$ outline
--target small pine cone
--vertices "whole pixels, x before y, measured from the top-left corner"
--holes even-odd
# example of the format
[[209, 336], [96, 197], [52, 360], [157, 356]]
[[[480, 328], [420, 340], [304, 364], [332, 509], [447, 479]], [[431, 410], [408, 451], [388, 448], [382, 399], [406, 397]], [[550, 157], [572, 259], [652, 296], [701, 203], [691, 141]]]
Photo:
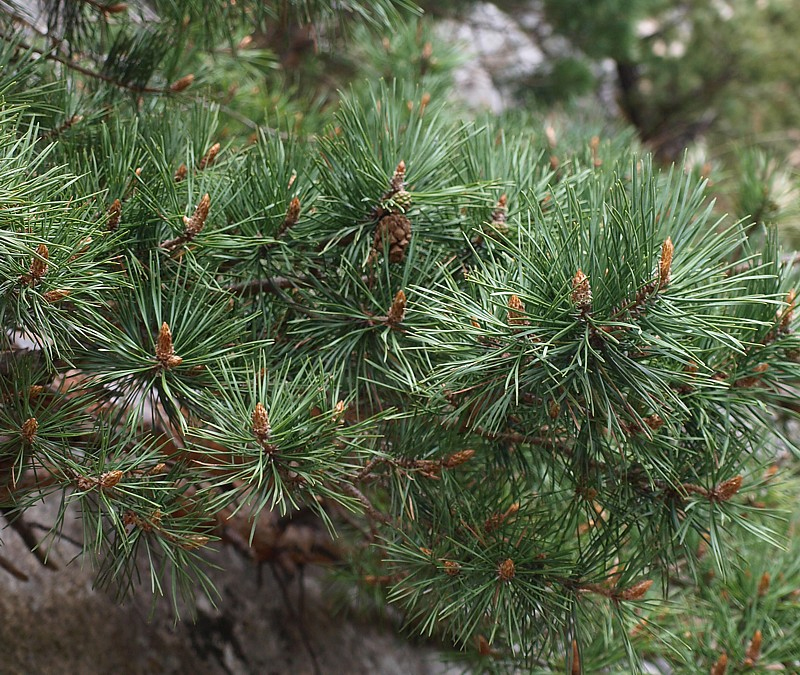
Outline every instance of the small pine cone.
[[186, 165], [182, 163], [175, 172], [174, 177], [174, 182], [180, 182], [184, 180], [188, 174], [188, 170]]
[[443, 461], [442, 465], [444, 468], [451, 469], [455, 468], [469, 461], [475, 454], [475, 450], [471, 449], [465, 449], [454, 453], [449, 456]]
[[573, 639], [572, 642], [572, 660], [570, 672], [570, 675], [582, 675], [582, 666], [577, 640]]
[[291, 201], [287, 210], [284, 221], [281, 225], [278, 231], [278, 236], [280, 236], [297, 223], [299, 218], [301, 207], [300, 200], [295, 196]]
[[189, 74], [182, 77], [170, 85], [170, 89], [173, 93], [177, 93], [182, 91], [188, 88], [193, 82], [195, 78], [194, 74]]
[[734, 477], [723, 482], [712, 492], [717, 501], [726, 501], [732, 498], [740, 489], [744, 478], [740, 475]]
[[571, 296], [573, 304], [582, 312], [587, 312], [591, 309], [592, 295], [589, 279], [580, 268], [572, 279], [572, 292]]
[[108, 211], [108, 217], [106, 226], [107, 230], [113, 232], [118, 229], [121, 213], [121, 203], [119, 199], [115, 199]]
[[746, 656], [744, 660], [743, 665], [750, 667], [754, 666], [760, 655], [762, 642], [762, 635], [761, 630], [757, 629], [755, 632], [746, 652]]
[[759, 597], [763, 597], [768, 591], [770, 586], [771, 581], [771, 577], [769, 572], [764, 572], [761, 577], [759, 581], [758, 588], [757, 592]]
[[727, 669], [728, 661], [728, 657], [726, 653], [722, 652], [717, 660], [712, 667], [710, 671], [710, 675], [725, 675]]
[[50, 303], [54, 303], [59, 301], [67, 297], [71, 294], [71, 291], [67, 289], [53, 289], [55, 290], [48, 291], [43, 294], [45, 300]]
[[397, 292], [394, 298], [386, 320], [390, 326], [395, 326], [402, 322], [405, 316], [406, 304], [406, 297], [404, 292], [401, 290]]
[[381, 219], [376, 228], [373, 249], [379, 253], [384, 251], [384, 239], [388, 240], [390, 262], [395, 263], [402, 262], [411, 239], [411, 222], [406, 216], [396, 213], [390, 213]]
[[506, 582], [510, 581], [514, 578], [515, 574], [515, 565], [512, 559], [509, 558], [499, 564], [498, 569], [498, 576], [500, 580]]
[[665, 288], [668, 284], [670, 279], [671, 268], [674, 250], [674, 246], [670, 236], [663, 243], [661, 249], [661, 253], [659, 261], [659, 277], [658, 288], [661, 289]]
[[118, 470], [112, 470], [102, 474], [99, 480], [99, 484], [101, 488], [108, 489], [113, 487], [118, 484], [124, 475], [122, 471]]
[[262, 403], [258, 402], [255, 407], [252, 417], [252, 429], [257, 438], [262, 442], [269, 438], [271, 434], [271, 428], [268, 417], [268, 413]]
[[214, 163], [219, 152], [221, 147], [220, 143], [216, 143], [211, 146], [207, 152], [201, 159], [198, 164], [198, 170], [203, 170], [209, 167]]
[[396, 206], [400, 208], [404, 213], [409, 210], [412, 205], [412, 197], [410, 193], [404, 189], [400, 189], [392, 198]]
[[633, 601], [641, 599], [651, 587], [654, 582], [651, 580], [643, 580], [628, 588], [622, 590], [617, 594], [617, 598], [624, 601]]
[[33, 440], [36, 435], [39, 426], [36, 418], [31, 417], [26, 420], [23, 424], [21, 428], [21, 432], [24, 439], [26, 443], [30, 444]]
[[777, 319], [779, 319], [779, 330], [782, 332], [787, 332], [794, 317], [794, 312], [796, 300], [796, 294], [795, 289], [791, 289], [788, 293], [785, 301], [787, 305], [785, 308], [777, 313]]
[[168, 369], [179, 366], [182, 363], [183, 359], [175, 354], [175, 352], [170, 329], [167, 323], [163, 322], [159, 332], [155, 353], [158, 360], [164, 368]]
[[29, 277], [33, 282], [37, 281], [46, 275], [48, 268], [49, 252], [48, 247], [44, 244], [39, 244], [36, 253], [37, 255], [32, 258], [31, 264], [29, 270]]
[[664, 425], [664, 420], [658, 414], [654, 414], [644, 418], [645, 423], [651, 430], [656, 431]]
[[507, 195], [503, 194], [499, 199], [491, 216], [491, 225], [499, 229], [503, 229], [507, 220]]
[[559, 403], [553, 399], [551, 399], [548, 408], [548, 414], [551, 419], [557, 419], [560, 414], [561, 408]]
[[206, 192], [198, 204], [191, 218], [184, 219], [185, 225], [185, 233], [187, 237], [192, 238], [199, 234], [203, 227], [209, 212], [210, 206], [210, 196]]
[[524, 304], [516, 294], [512, 294], [509, 299], [507, 304], [508, 308], [507, 316], [508, 324], [513, 326], [516, 325], [528, 325], [529, 321], [524, 318], [525, 314], [525, 308]]
[[404, 189], [405, 181], [405, 175], [406, 167], [405, 163], [402, 159], [397, 166], [390, 182], [390, 193], [396, 193]]
[[461, 570], [461, 565], [457, 562], [448, 560], [444, 560], [443, 563], [444, 570], [447, 575], [453, 577], [459, 575]]

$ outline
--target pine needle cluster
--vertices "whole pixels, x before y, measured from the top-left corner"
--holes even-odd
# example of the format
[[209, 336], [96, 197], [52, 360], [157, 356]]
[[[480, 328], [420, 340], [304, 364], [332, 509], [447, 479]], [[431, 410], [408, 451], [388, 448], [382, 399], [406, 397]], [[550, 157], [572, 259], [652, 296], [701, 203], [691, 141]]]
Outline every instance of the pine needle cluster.
[[[658, 600], [681, 579], [734, 578], [746, 598], [770, 597], [771, 624], [747, 623], [753, 641], [735, 658], [797, 664], [774, 636], [790, 622], [784, 595], [762, 593], [729, 555], [731, 532], [743, 530], [772, 543], [779, 537], [748, 499], [761, 485], [776, 413], [794, 414], [800, 357], [792, 267], [781, 262], [773, 233], [755, 250], [743, 225], [717, 216], [702, 180], [679, 167], [662, 171], [625, 135], [529, 118], [463, 121], [445, 99], [435, 51], [410, 28], [380, 48], [389, 67], [400, 44], [414, 82], [374, 77], [344, 92], [331, 122], [312, 136], [280, 125], [240, 137], [224, 126], [226, 111], [186, 95], [197, 83], [180, 65], [221, 42], [220, 25], [268, 26], [285, 16], [263, 3], [186, 2], [98, 9], [93, 2], [74, 15], [60, 7], [65, 44], [42, 53], [23, 31], [2, 41], [0, 135], [0, 505], [13, 518], [49, 493], [61, 499], [56, 535], [69, 508], [78, 507], [85, 524], [84, 551], [99, 560], [99, 579], [126, 592], [145, 574], [156, 594], [193, 597], [197, 587], [215, 592], [203, 558], [206, 547], [236, 539], [258, 561], [272, 560], [260, 513], [309, 511], [339, 534], [351, 580], [397, 604], [414, 631], [448, 636], [484, 670], [524, 667], [531, 672], [598, 672], [602, 668], [638, 668], [644, 624], [656, 626]], [[392, 3], [343, 3], [382, 26], [396, 21]], [[325, 3], [282, 3], [299, 17], [324, 15]], [[165, 28], [179, 30], [175, 45], [162, 40]]]

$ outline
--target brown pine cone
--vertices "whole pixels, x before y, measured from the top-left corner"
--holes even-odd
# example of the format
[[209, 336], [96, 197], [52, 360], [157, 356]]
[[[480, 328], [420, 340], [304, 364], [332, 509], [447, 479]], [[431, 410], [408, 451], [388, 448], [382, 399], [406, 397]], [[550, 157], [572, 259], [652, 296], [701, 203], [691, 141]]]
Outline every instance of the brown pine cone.
[[398, 213], [389, 213], [380, 220], [376, 228], [373, 246], [374, 251], [380, 253], [384, 252], [384, 240], [388, 240], [390, 262], [395, 263], [402, 262], [411, 237], [411, 221], [405, 216]]

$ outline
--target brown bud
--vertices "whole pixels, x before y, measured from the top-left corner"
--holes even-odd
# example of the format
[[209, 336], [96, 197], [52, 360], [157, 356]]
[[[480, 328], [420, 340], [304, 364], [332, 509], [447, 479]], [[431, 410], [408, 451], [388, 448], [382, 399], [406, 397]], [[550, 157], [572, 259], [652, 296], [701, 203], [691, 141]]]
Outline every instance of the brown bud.
[[128, 5], [124, 3], [116, 3], [111, 5], [106, 5], [102, 7], [103, 12], [111, 14], [121, 13], [127, 11]]
[[203, 547], [208, 543], [209, 539], [207, 536], [195, 534], [190, 534], [180, 543], [180, 547], [186, 550], [194, 550]]
[[786, 332], [789, 328], [789, 326], [793, 319], [794, 309], [795, 309], [796, 295], [795, 289], [791, 289], [788, 293], [785, 301], [787, 305], [783, 310], [778, 312], [777, 318], [780, 320], [779, 329], [782, 332]]
[[491, 216], [493, 225], [501, 225], [505, 223], [507, 219], [507, 195], [503, 194], [498, 200], [493, 211]]
[[525, 314], [525, 307], [522, 301], [516, 294], [512, 294], [508, 301], [508, 307], [507, 318], [509, 325], [526, 325], [530, 323], [524, 318]]
[[262, 403], [258, 402], [255, 407], [252, 417], [252, 428], [253, 432], [260, 441], [266, 440], [271, 434], [271, 429], [266, 408], [264, 407]]
[[722, 652], [717, 660], [712, 667], [710, 671], [710, 675], [725, 675], [727, 668], [728, 661], [728, 657], [726, 653]]
[[100, 487], [105, 489], [113, 487], [118, 484], [124, 475], [122, 471], [118, 470], [112, 470], [102, 474], [99, 480]]
[[664, 420], [658, 414], [654, 414], [648, 416], [643, 419], [645, 423], [651, 430], [656, 431], [664, 425]]
[[183, 360], [181, 357], [175, 355], [175, 352], [170, 329], [167, 323], [163, 322], [159, 331], [155, 353], [156, 357], [164, 368], [168, 369], [179, 366]]
[[188, 170], [186, 165], [182, 163], [175, 172], [174, 177], [174, 182], [180, 182], [184, 180], [188, 174]]
[[387, 323], [391, 326], [395, 326], [404, 320], [406, 305], [406, 297], [404, 292], [400, 289], [395, 296], [387, 317]]
[[665, 288], [668, 284], [670, 279], [671, 267], [674, 250], [674, 246], [670, 236], [662, 244], [659, 262], [659, 280], [658, 285], [659, 289]]
[[189, 74], [182, 77], [170, 85], [170, 90], [175, 93], [181, 92], [189, 87], [193, 82], [195, 78], [194, 74]]
[[581, 675], [582, 671], [582, 666], [578, 647], [577, 640], [573, 639], [572, 644], [572, 658], [571, 669], [570, 671], [571, 675]]
[[[422, 116], [430, 102], [431, 98], [431, 93], [425, 92], [422, 96], [420, 101], [419, 112], [420, 116]], [[431, 43], [425, 43], [429, 45]]]
[[284, 221], [277, 232], [279, 236], [298, 222], [301, 206], [300, 200], [295, 196], [291, 201], [286, 213]]
[[201, 199], [194, 212], [191, 218], [188, 219], [184, 218], [185, 226], [185, 233], [190, 239], [199, 234], [203, 227], [209, 212], [210, 206], [210, 197], [207, 192]]
[[725, 481], [717, 486], [713, 492], [713, 495], [717, 501], [726, 501], [733, 497], [738, 492], [742, 485], [743, 478], [740, 474], [734, 477]]
[[460, 574], [461, 568], [460, 564], [457, 562], [448, 560], [444, 560], [443, 563], [444, 570], [447, 575], [452, 577]]
[[571, 298], [574, 305], [583, 312], [587, 312], [591, 309], [592, 295], [590, 284], [588, 278], [580, 268], [576, 273], [572, 280], [572, 291]]
[[36, 435], [39, 426], [36, 418], [31, 417], [26, 420], [23, 424], [21, 428], [21, 432], [24, 439], [26, 443], [31, 443]]
[[221, 147], [220, 143], [216, 143], [211, 146], [207, 152], [201, 159], [198, 163], [198, 170], [203, 170], [209, 167], [214, 163], [219, 152]]
[[651, 587], [654, 582], [651, 580], [643, 580], [626, 589], [621, 590], [616, 597], [621, 600], [626, 601], [633, 601], [641, 599]]
[[458, 451], [450, 455], [444, 460], [442, 465], [444, 468], [451, 469], [467, 462], [475, 455], [475, 450], [471, 449], [466, 449], [464, 450]]
[[757, 629], [754, 633], [753, 637], [747, 649], [743, 665], [752, 667], [758, 659], [760, 655], [762, 640], [762, 634], [760, 629]]
[[758, 596], [762, 597], [768, 592], [771, 580], [770, 572], [764, 572], [761, 577], [758, 586]]
[[390, 191], [394, 193], [400, 191], [404, 186], [406, 166], [404, 161], [402, 159], [397, 166], [390, 182]]
[[71, 294], [71, 291], [67, 289], [55, 289], [46, 292], [42, 295], [46, 301], [50, 303], [54, 303], [59, 301], [67, 297]]
[[555, 399], [551, 399], [548, 405], [548, 414], [551, 419], [556, 419], [560, 416], [561, 407], [559, 403]]
[[559, 168], [560, 164], [560, 162], [557, 156], [555, 155], [551, 155], [549, 159], [550, 167], [553, 172], [557, 172]]
[[510, 581], [514, 578], [515, 574], [515, 565], [512, 559], [509, 558], [499, 564], [498, 569], [498, 576], [500, 580], [506, 582]]
[[590, 149], [594, 167], [598, 167], [602, 165], [602, 160], [599, 158], [598, 151], [600, 144], [600, 140], [598, 136], [593, 136], [590, 141]]
[[107, 230], [112, 232], [117, 230], [119, 224], [121, 213], [121, 203], [119, 199], [115, 199], [111, 206], [109, 207], [108, 212], [107, 224], [106, 225]]
[[38, 245], [36, 253], [36, 256], [33, 256], [29, 270], [29, 277], [34, 282], [44, 277], [48, 269], [49, 251], [47, 246], [43, 243]]

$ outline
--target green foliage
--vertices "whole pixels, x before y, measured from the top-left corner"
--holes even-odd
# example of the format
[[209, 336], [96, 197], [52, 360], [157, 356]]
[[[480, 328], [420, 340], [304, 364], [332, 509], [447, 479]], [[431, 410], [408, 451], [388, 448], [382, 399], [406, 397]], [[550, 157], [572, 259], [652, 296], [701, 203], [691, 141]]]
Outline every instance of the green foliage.
[[[782, 262], [770, 227], [761, 241], [747, 239], [747, 225], [717, 217], [700, 178], [680, 168], [662, 171], [623, 133], [586, 120], [517, 115], [470, 121], [445, 96], [450, 52], [430, 48], [427, 28], [400, 24], [389, 2], [370, 5], [378, 23], [392, 23], [394, 40], [367, 47], [365, 28], [355, 29], [367, 67], [340, 99], [330, 123], [318, 129], [330, 100], [301, 122], [265, 127], [217, 98], [230, 71], [255, 82], [265, 62], [226, 58], [222, 72], [208, 66], [208, 99], [164, 90], [170, 79], [207, 59], [225, 21], [244, 34], [289, 20], [260, 5], [215, 6], [200, 19], [201, 3], [156, 3], [157, 27], [125, 18], [70, 24], [73, 39], [94, 45], [98, 70], [36, 58], [12, 42], [2, 42], [0, 88], [8, 96], [0, 121], [0, 489], [0, 506], [18, 516], [46, 493], [62, 499], [53, 536], [74, 507], [84, 519], [84, 552], [99, 558], [99, 581], [128, 593], [143, 575], [155, 594], [192, 600], [197, 588], [213, 597], [213, 574], [204, 566], [204, 546], [232, 540], [260, 562], [277, 559], [261, 514], [311, 512], [339, 536], [350, 576], [401, 610], [410, 630], [449, 638], [477, 670], [632, 672], [651, 651], [669, 650], [677, 666], [706, 663], [670, 625], [651, 643], [630, 632], [645, 618], [656, 626], [660, 598], [713, 573], [731, 597], [753, 597], [730, 533], [741, 532], [771, 546], [783, 543], [772, 522], [745, 495], [761, 486], [776, 412], [791, 414], [799, 371], [792, 267]], [[756, 624], [772, 639], [795, 622], [779, 597], [719, 643], [734, 652]], [[143, 43], [186, 17], [185, 38], [146, 56]], [[702, 605], [714, 630], [725, 610], [714, 587]], [[766, 654], [794, 668], [797, 659], [775, 639]], [[317, 16], [324, 7], [291, 2], [280, 8]], [[292, 76], [272, 59], [264, 78]], [[289, 94], [275, 118], [293, 112]], [[346, 4], [357, 15], [368, 6]]]

